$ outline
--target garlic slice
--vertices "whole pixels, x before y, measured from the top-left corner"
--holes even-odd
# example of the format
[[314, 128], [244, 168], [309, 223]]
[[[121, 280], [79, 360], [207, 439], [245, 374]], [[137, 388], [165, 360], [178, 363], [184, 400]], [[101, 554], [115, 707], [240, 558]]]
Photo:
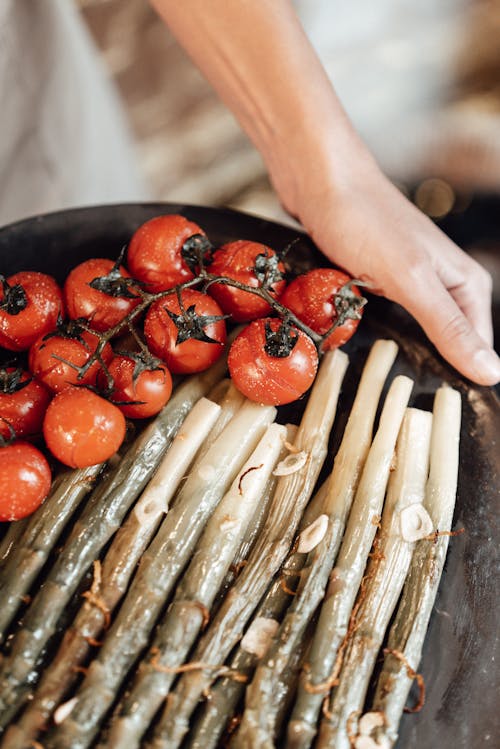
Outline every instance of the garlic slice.
[[55, 724], [58, 725], [62, 723], [72, 712], [78, 700], [76, 696], [58, 706], [54, 713], [53, 719]]
[[384, 736], [378, 741], [366, 735], [360, 735], [355, 738], [354, 743], [355, 749], [390, 749], [390, 743], [388, 739]]
[[325, 514], [321, 514], [307, 527], [300, 533], [298, 541], [297, 550], [298, 553], [307, 553], [316, 547], [324, 537], [328, 527], [328, 516]]
[[432, 519], [424, 507], [419, 503], [414, 503], [403, 509], [400, 514], [400, 519], [401, 535], [404, 540], [410, 542], [415, 542], [429, 535], [433, 530]]
[[289, 455], [283, 460], [279, 462], [273, 472], [273, 475], [278, 476], [282, 476], [292, 474], [300, 470], [305, 464], [308, 458], [308, 453], [304, 451], [300, 451]]
[[370, 735], [375, 728], [382, 727], [385, 723], [385, 715], [380, 711], [372, 711], [364, 714], [360, 719], [358, 723], [358, 732], [362, 735]]
[[242, 639], [240, 644], [242, 649], [247, 652], [254, 654], [261, 658], [265, 655], [273, 638], [279, 627], [279, 622], [275, 619], [263, 617], [256, 617], [253, 621]]

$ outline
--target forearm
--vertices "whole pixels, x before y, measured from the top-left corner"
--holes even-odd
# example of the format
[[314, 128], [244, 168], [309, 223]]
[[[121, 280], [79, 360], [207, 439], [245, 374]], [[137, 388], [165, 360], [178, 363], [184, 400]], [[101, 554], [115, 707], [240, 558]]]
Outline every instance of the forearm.
[[482, 384], [496, 383], [500, 376], [500, 361], [491, 349], [492, 331], [490, 307], [491, 278], [428, 220], [386, 179], [351, 125], [322, 66], [304, 32], [289, 0], [151, 0], [169, 27], [233, 113], [261, 153], [274, 186], [285, 208], [299, 220], [328, 258], [370, 285], [372, 289], [403, 305], [416, 318], [444, 356], [462, 373]]
[[369, 161], [369, 156], [354, 131], [317, 56], [303, 30], [289, 0], [182, 0], [153, 0], [153, 4], [177, 38], [238, 120], [260, 152], [282, 199], [293, 212], [296, 208], [297, 181], [304, 178], [304, 165], [308, 164], [309, 180], [313, 184], [316, 170], [324, 185], [324, 174], [330, 173], [341, 181], [345, 160], [336, 155], [355, 152]]

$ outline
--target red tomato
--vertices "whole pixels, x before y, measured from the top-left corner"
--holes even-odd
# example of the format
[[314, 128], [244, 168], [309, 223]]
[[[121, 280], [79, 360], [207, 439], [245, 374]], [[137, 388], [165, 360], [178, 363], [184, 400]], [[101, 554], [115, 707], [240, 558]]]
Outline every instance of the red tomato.
[[[140, 300], [129, 281], [130, 275], [123, 266], [115, 267], [115, 263], [108, 259], [95, 258], [86, 261], [75, 267], [70, 273], [66, 280], [64, 287], [64, 297], [68, 314], [71, 319], [87, 318], [91, 327], [99, 331], [105, 331], [115, 326], [139, 304]], [[100, 288], [94, 288], [90, 285], [93, 281]]]
[[51, 394], [42, 384], [31, 378], [29, 373], [19, 368], [9, 367], [0, 369], [0, 418], [6, 421], [0, 420], [0, 435], [7, 440], [11, 435], [8, 423], [14, 430], [16, 437], [34, 436], [41, 433], [44, 415], [51, 398]]
[[40, 506], [48, 494], [51, 486], [51, 472], [46, 459], [40, 451], [29, 443], [17, 441], [0, 448], [0, 522], [18, 520], [29, 515]]
[[171, 372], [178, 374], [198, 372], [205, 370], [219, 358], [223, 351], [226, 338], [226, 326], [220, 308], [214, 299], [205, 294], [189, 289], [182, 291], [183, 312], [181, 311], [176, 293], [166, 297], [152, 304], [145, 318], [144, 330], [149, 349], [157, 356], [164, 361]]
[[117, 451], [124, 439], [126, 426], [124, 414], [114, 405], [86, 388], [70, 387], [57, 394], [48, 407], [43, 424], [43, 432], [47, 446], [54, 456], [63, 463], [74, 468], [85, 467], [106, 461]]
[[[133, 355], [129, 356], [117, 355], [107, 367], [114, 383], [110, 398], [120, 409], [125, 416], [131, 418], [146, 418], [157, 414], [169, 400], [172, 389], [172, 378], [167, 368], [163, 364], [154, 365], [154, 361], [149, 365], [141, 360], [140, 356]], [[98, 380], [101, 387], [106, 387], [107, 379], [101, 370]], [[121, 405], [125, 401], [138, 401], [141, 403], [126, 405]]]
[[27, 350], [37, 338], [55, 329], [58, 319], [64, 315], [62, 292], [53, 278], [45, 274], [32, 271], [23, 271], [11, 276], [6, 280], [0, 277], [0, 346], [13, 351]]
[[[279, 262], [276, 253], [271, 249], [259, 243], [243, 240], [239, 240], [224, 245], [214, 253], [209, 269], [211, 274], [227, 277], [254, 288], [260, 287], [265, 283], [272, 296], [276, 297], [284, 290], [286, 283], [283, 278], [285, 271], [283, 263]], [[258, 296], [224, 284], [212, 284], [209, 292], [216, 300], [224, 312], [230, 314], [236, 322], [243, 322], [253, 320], [270, 314], [271, 308], [267, 302]]]
[[[41, 336], [32, 346], [29, 353], [29, 370], [52, 391], [58, 392], [66, 388], [70, 385], [81, 384], [95, 384], [97, 375], [102, 366], [96, 360], [82, 378], [78, 379], [78, 371], [65, 362], [69, 362], [78, 367], [84, 366], [100, 342], [96, 335], [86, 331], [82, 331], [74, 338], [63, 335], [55, 335], [48, 337]], [[108, 343], [102, 354], [104, 362], [110, 361], [113, 355], [111, 347]]]
[[[253, 321], [237, 336], [230, 348], [228, 358], [228, 366], [231, 377], [236, 387], [249, 399], [267, 405], [282, 405], [298, 399], [304, 394], [314, 381], [318, 365], [318, 354], [313, 341], [302, 331], [283, 325], [281, 320], [274, 318], [267, 318]], [[290, 350], [287, 339], [290, 335], [295, 342]]]
[[[326, 333], [338, 316], [335, 303], [335, 297], [341, 301], [342, 294], [338, 296], [343, 286], [352, 280], [347, 274], [335, 269], [324, 268], [313, 270], [294, 279], [288, 286], [280, 298], [280, 302], [288, 308], [304, 323], [314, 331], [322, 335]], [[357, 317], [349, 318], [332, 332], [323, 344], [322, 349], [327, 350], [341, 346], [348, 341], [355, 331], [359, 323], [362, 305], [357, 300], [363, 300], [357, 287], [351, 286], [344, 297], [345, 301], [354, 304], [354, 313]]]
[[128, 267], [132, 275], [139, 280], [144, 282], [148, 291], [156, 292], [168, 289], [193, 278], [193, 274], [181, 255], [182, 246], [188, 238], [196, 234], [205, 235], [198, 225], [179, 215], [172, 214], [154, 218], [146, 222], [135, 232], [128, 247], [127, 260]]

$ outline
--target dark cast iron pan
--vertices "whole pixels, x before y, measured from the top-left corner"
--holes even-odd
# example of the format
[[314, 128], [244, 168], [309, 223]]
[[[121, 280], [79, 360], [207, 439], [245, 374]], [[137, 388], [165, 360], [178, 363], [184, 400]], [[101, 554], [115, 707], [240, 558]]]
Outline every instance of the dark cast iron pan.
[[[497, 614], [495, 583], [499, 560], [495, 527], [499, 496], [500, 438], [500, 403], [494, 390], [475, 386], [463, 379], [441, 359], [414, 321], [397, 305], [372, 297], [357, 334], [345, 348], [352, 362], [343, 389], [334, 442], [338, 442], [367, 351], [376, 337], [393, 337], [401, 348], [392, 374], [405, 373], [416, 381], [411, 405], [431, 409], [434, 390], [444, 381], [461, 391], [463, 407], [459, 485], [454, 527], [466, 529], [464, 533], [452, 539], [440, 589], [427, 635], [421, 667], [427, 690], [426, 706], [419, 714], [403, 717], [398, 749], [480, 749], [499, 746]], [[115, 257], [139, 224], [161, 213], [181, 213], [200, 225], [215, 245], [240, 237], [260, 241], [280, 250], [299, 237], [289, 255], [289, 262], [298, 269], [326, 263], [307, 237], [279, 224], [234, 211], [172, 204], [125, 204], [69, 210], [24, 220], [0, 230], [0, 272], [7, 275], [22, 269], [45, 271], [62, 281], [74, 265], [91, 256]], [[498, 201], [489, 206], [472, 206], [471, 222], [463, 216], [443, 226], [457, 242], [472, 242], [476, 239], [500, 243], [500, 224], [495, 220], [500, 214]], [[290, 409], [281, 414], [283, 419], [290, 417]]]

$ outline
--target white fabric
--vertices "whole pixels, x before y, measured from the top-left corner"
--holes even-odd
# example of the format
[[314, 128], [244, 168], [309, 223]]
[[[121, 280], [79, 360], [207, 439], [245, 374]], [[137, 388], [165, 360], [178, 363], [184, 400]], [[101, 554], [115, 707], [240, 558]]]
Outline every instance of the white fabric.
[[30, 215], [77, 205], [140, 200], [147, 196], [136, 166], [131, 139], [115, 93], [101, 68], [96, 51], [73, 3], [68, 0], [0, 0], [0, 225]]

